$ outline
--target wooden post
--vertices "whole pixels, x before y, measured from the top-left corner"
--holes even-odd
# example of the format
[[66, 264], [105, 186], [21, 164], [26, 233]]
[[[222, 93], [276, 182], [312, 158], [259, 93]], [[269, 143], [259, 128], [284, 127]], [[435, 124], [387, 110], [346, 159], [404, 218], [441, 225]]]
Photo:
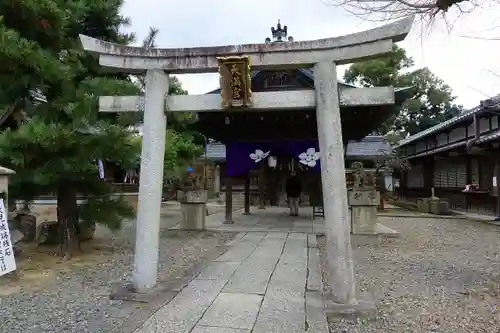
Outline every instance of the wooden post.
[[259, 177], [258, 181], [259, 189], [259, 209], [265, 209], [265, 166], [263, 162], [261, 162], [259, 166]]
[[497, 216], [495, 220], [500, 220], [500, 192], [498, 184], [500, 176], [500, 157], [497, 155], [495, 158], [493, 175], [492, 184], [492, 188], [497, 200], [496, 210], [496, 214]]
[[[466, 160], [466, 185], [472, 184], [472, 160], [471, 155], [467, 154], [465, 158]], [[470, 209], [470, 202], [469, 195], [466, 193], [462, 193], [465, 204], [465, 207], [468, 212]]]
[[250, 215], [250, 177], [249, 173], [247, 173], [245, 181], [244, 196], [245, 201], [244, 202], [244, 211], [243, 215]]
[[232, 224], [234, 223], [232, 215], [233, 205], [233, 194], [232, 187], [233, 179], [230, 177], [226, 177], [226, 192], [225, 197], [226, 195], [225, 202], [225, 219], [224, 224]]

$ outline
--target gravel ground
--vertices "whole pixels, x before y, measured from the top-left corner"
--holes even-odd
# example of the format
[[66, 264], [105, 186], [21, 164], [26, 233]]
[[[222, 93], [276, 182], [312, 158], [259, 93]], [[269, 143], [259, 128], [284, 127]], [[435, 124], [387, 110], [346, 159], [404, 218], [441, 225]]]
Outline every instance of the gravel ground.
[[452, 219], [423, 218], [380, 217], [379, 221], [385, 225], [401, 232], [401, 239], [385, 239], [382, 244], [375, 246], [365, 246], [354, 249], [359, 295], [364, 294], [376, 302], [378, 314], [354, 320], [336, 319], [330, 322], [330, 332], [368, 333], [407, 332], [461, 333], [482, 332], [500, 332], [500, 227], [466, 220]]
[[[131, 222], [118, 234], [113, 234], [103, 229], [98, 229], [94, 246], [98, 248], [91, 261], [76, 262], [67, 269], [58, 272], [41, 287], [35, 290], [22, 288], [19, 292], [5, 296], [0, 296], [0, 332], [28, 332], [32, 333], [51, 332], [63, 333], [106, 332], [123, 323], [125, 319], [134, 314], [139, 308], [148, 305], [129, 302], [111, 301], [109, 295], [113, 285], [128, 280], [133, 264], [133, 226]], [[159, 281], [165, 281], [180, 277], [193, 265], [203, 259], [209, 252], [233, 237], [231, 233], [187, 232], [162, 230], [160, 242], [160, 256]], [[162, 229], [176, 224], [179, 212], [163, 214]]]

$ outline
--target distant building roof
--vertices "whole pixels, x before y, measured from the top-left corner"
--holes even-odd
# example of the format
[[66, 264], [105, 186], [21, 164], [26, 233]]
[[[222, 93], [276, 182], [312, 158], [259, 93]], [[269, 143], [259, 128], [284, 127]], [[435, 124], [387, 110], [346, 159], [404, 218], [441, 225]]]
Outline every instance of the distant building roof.
[[500, 108], [500, 95], [496, 95], [490, 99], [483, 101], [477, 106], [473, 108], [463, 112], [457, 116], [439, 124], [420, 132], [410, 136], [404, 139], [400, 140], [397, 147], [400, 147], [439, 132], [451, 127], [461, 122], [472, 119], [474, 115], [479, 112], [484, 110], [485, 106], [492, 107]]
[[[347, 146], [346, 157], [353, 158], [365, 159], [380, 158], [388, 154], [393, 150], [383, 136], [370, 135], [359, 141], [350, 141]], [[222, 162], [226, 160], [226, 146], [218, 142], [207, 144], [207, 159], [216, 162]], [[202, 158], [205, 158], [204, 153]]]
[[[17, 105], [4, 107], [3, 109], [0, 109], [0, 125], [1, 127], [12, 114], [14, 112], [19, 109], [19, 104]], [[41, 92], [39, 89], [34, 89], [29, 92], [29, 100], [35, 105], [42, 103], [46, 103], [47, 101], [45, 97]]]

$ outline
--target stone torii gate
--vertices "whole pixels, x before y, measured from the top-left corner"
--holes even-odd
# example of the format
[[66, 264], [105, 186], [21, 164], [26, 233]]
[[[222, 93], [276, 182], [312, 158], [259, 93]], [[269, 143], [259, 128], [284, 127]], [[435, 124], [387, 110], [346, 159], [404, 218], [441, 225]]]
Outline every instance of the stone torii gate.
[[101, 111], [115, 112], [124, 111], [140, 111], [144, 105], [144, 119], [140, 174], [139, 199], [137, 217], [133, 285], [137, 292], [146, 292], [156, 286], [158, 265], [160, 213], [167, 114], [171, 112], [209, 112], [232, 111], [224, 108], [219, 95], [194, 95], [168, 96], [169, 74], [200, 73], [215, 72], [219, 71], [219, 57], [246, 56], [252, 66], [252, 70], [314, 68], [314, 91], [286, 91], [253, 93], [252, 104], [238, 112], [316, 108], [322, 184], [325, 212], [325, 230], [327, 245], [328, 282], [331, 287], [331, 299], [336, 303], [346, 305], [357, 305], [350, 235], [350, 226], [345, 173], [340, 106], [389, 105], [394, 103], [394, 88], [388, 87], [344, 90], [339, 94], [336, 65], [368, 59], [391, 51], [393, 43], [402, 41], [409, 32], [413, 21], [411, 17], [377, 28], [345, 36], [309, 41], [263, 44], [253, 44], [207, 47], [168, 49], [157, 48], [149, 49], [114, 44], [81, 35], [80, 39], [84, 49], [99, 56], [100, 65], [115, 71], [132, 74], [145, 74], [146, 82], [145, 96], [101, 97], [100, 102]]

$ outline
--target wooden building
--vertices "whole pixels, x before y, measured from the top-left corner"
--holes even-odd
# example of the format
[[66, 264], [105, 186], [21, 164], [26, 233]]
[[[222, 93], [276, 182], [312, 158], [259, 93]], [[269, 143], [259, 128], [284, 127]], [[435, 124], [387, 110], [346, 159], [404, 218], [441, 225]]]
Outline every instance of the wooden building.
[[[375, 135], [369, 135], [359, 141], [350, 141], [347, 145], [345, 162], [345, 166], [348, 171], [352, 162], [357, 161], [361, 161], [368, 170], [373, 170], [377, 168], [391, 152], [392, 148], [383, 136]], [[207, 145], [206, 152], [206, 160], [204, 155], [198, 160], [196, 173], [203, 173], [203, 164], [207, 161], [207, 166], [208, 188], [214, 192], [225, 191], [226, 147], [222, 142], [214, 142]], [[258, 191], [258, 175], [255, 171], [251, 179], [251, 186], [252, 192]], [[232, 186], [234, 191], [243, 191], [243, 182], [241, 180]], [[220, 183], [216, 184], [217, 180]]]
[[442, 123], [400, 141], [397, 147], [399, 153], [409, 159], [411, 168], [408, 172], [402, 175], [398, 192], [399, 196], [408, 200], [414, 200], [419, 197], [430, 197], [434, 187], [436, 196], [449, 202], [450, 208], [475, 212], [493, 214], [499, 214], [497, 203], [496, 181], [499, 176], [500, 167], [499, 162], [500, 125], [499, 121], [500, 107], [500, 95], [494, 98], [483, 101], [478, 106]]

